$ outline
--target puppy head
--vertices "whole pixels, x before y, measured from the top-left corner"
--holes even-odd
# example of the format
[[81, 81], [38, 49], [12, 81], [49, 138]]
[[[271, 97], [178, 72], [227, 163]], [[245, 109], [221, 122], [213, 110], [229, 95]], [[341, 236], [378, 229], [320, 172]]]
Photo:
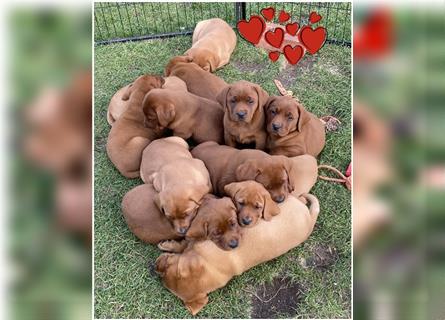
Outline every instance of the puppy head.
[[189, 50], [188, 56], [191, 57], [192, 61], [193, 62], [200, 66], [203, 70], [210, 72], [215, 72], [218, 65], [218, 63], [214, 53], [207, 49], [197, 49], [193, 48]]
[[231, 197], [237, 209], [238, 215], [238, 223], [244, 227], [251, 227], [257, 224], [258, 220], [261, 218], [268, 221], [274, 216], [280, 213], [280, 210], [278, 206], [272, 199], [269, 193], [262, 184], [254, 181], [243, 181], [241, 182], [236, 182], [228, 184], [224, 188], [225, 192]]
[[122, 100], [127, 101], [131, 95], [134, 91], [139, 90], [144, 92], [148, 92], [153, 89], [156, 88], [161, 88], [165, 81], [161, 76], [143, 75], [139, 77], [134, 81], [134, 82], [129, 85], [126, 91], [122, 96]]
[[205, 276], [205, 268], [203, 263], [198, 256], [191, 254], [186, 255], [180, 254], [163, 253], [156, 259], [156, 272], [161, 276], [163, 284], [171, 291], [183, 301], [185, 306], [191, 314], [196, 315], [208, 302], [208, 297], [199, 280]]
[[302, 105], [293, 98], [285, 96], [281, 97], [275, 96], [269, 98], [265, 106], [267, 126], [267, 132], [270, 134], [282, 137], [287, 135], [292, 132], [296, 131], [301, 132], [303, 127], [310, 119], [309, 115]]
[[230, 199], [226, 197], [219, 199], [209, 195], [205, 197], [191, 226], [185, 238], [198, 240], [207, 239], [211, 240], [219, 247], [224, 250], [230, 250], [234, 249], [238, 246], [241, 236], [241, 232], [240, 227], [237, 222], [236, 208]]
[[228, 112], [230, 120], [236, 122], [241, 122], [250, 123], [256, 112], [263, 112], [263, 107], [268, 98], [268, 94], [259, 85], [246, 81], [238, 81], [224, 88], [217, 96], [217, 100], [223, 107], [226, 113]]
[[202, 195], [208, 191], [208, 187], [204, 188], [197, 187], [184, 185], [169, 188], [165, 190], [161, 190], [157, 189], [157, 185], [156, 178], [154, 178], [153, 183], [154, 188], [159, 192], [154, 198], [155, 203], [159, 209], [171, 223], [175, 231], [179, 235], [184, 236], [189, 228], [193, 219], [196, 215], [199, 206], [202, 200]]
[[287, 158], [283, 156], [269, 156], [262, 159], [252, 159], [245, 162], [238, 167], [236, 171], [236, 177], [237, 181], [253, 180], [258, 182], [263, 185], [270, 194], [273, 200], [279, 203], [285, 200], [289, 193], [293, 191], [293, 183], [291, 183], [289, 175], [289, 162]]
[[145, 116], [147, 120], [147, 126], [153, 129], [159, 127], [163, 128], [168, 127], [171, 122], [174, 121], [176, 114], [176, 108], [174, 103], [168, 96], [167, 90], [164, 89], [160, 90], [154, 90], [147, 94], [144, 99], [142, 105], [143, 111]]
[[191, 57], [187, 56], [176, 56], [171, 59], [166, 66], [164, 72], [165, 76], [170, 76], [171, 73], [175, 66], [179, 63], [188, 63], [192, 62], [193, 59]]

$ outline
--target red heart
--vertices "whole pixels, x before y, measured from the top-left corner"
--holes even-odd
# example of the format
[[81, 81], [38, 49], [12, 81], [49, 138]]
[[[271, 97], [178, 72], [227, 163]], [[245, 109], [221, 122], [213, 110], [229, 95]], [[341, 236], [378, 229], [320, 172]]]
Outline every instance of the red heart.
[[291, 47], [290, 45], [286, 45], [284, 48], [284, 54], [286, 58], [290, 64], [295, 64], [302, 58], [304, 54], [304, 49], [299, 45], [294, 46], [296, 47]]
[[290, 19], [290, 15], [286, 12], [283, 10], [281, 10], [279, 16], [279, 22], [282, 23], [283, 23]]
[[273, 31], [269, 31], [265, 33], [265, 40], [272, 46], [278, 48], [280, 48], [284, 38], [284, 30], [280, 28], [277, 28]]
[[260, 11], [263, 16], [267, 21], [271, 21], [274, 17], [275, 13], [275, 9], [272, 7], [268, 7], [270, 8], [264, 8]]
[[258, 44], [265, 28], [265, 24], [263, 19], [261, 17], [257, 16], [251, 16], [250, 21], [242, 20], [241, 20], [237, 23], [237, 27], [239, 32], [242, 37], [248, 41], [253, 44]]
[[280, 55], [280, 52], [278, 51], [272, 51], [274, 52], [269, 52], [269, 55], [268, 55], [271, 61], [272, 60], [273, 62], [277, 61]]
[[314, 30], [309, 26], [304, 26], [301, 30], [299, 34], [299, 39], [300, 41], [305, 47], [310, 54], [315, 54], [323, 45], [326, 39], [326, 29], [323, 27], [319, 27]]
[[320, 15], [315, 12], [311, 12], [309, 18], [311, 24], [313, 24], [321, 20], [322, 19], [321, 15]]
[[296, 23], [290, 23], [286, 25], [286, 30], [290, 35], [295, 36], [298, 30], [299, 26], [299, 24], [295, 22]]

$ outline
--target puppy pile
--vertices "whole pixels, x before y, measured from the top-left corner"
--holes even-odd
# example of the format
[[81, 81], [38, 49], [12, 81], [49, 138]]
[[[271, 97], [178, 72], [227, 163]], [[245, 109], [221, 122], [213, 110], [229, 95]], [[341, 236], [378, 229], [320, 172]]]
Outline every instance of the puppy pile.
[[312, 231], [319, 212], [319, 201], [308, 193], [317, 180], [317, 162], [315, 158], [323, 149], [325, 141], [323, 125], [314, 115], [306, 111], [301, 104], [289, 97], [271, 96], [258, 85], [244, 80], [230, 84], [211, 73], [228, 63], [236, 44], [236, 35], [230, 26], [221, 19], [209, 19], [198, 23], [193, 34], [193, 45], [184, 55], [172, 58], [165, 68], [165, 77], [144, 75], [120, 90], [111, 98], [107, 119], [112, 127], [108, 136], [107, 151], [109, 158], [122, 175], [129, 178], [141, 178], [144, 183], [128, 192], [122, 200], [122, 211], [130, 230], [142, 241], [158, 245], [165, 252], [156, 260], [156, 269], [168, 289], [182, 300], [192, 314], [199, 312], [208, 301], [208, 293], [222, 287], [233, 277], [258, 264], [280, 256], [308, 238]]

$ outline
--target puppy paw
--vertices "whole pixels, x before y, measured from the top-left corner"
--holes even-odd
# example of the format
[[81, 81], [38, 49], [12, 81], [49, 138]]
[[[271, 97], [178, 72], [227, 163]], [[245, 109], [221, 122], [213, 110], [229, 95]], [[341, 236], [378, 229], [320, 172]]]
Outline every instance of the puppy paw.
[[158, 245], [158, 248], [163, 251], [170, 252], [179, 253], [183, 251], [183, 244], [180, 242], [173, 240], [167, 240], [162, 242], [161, 241]]

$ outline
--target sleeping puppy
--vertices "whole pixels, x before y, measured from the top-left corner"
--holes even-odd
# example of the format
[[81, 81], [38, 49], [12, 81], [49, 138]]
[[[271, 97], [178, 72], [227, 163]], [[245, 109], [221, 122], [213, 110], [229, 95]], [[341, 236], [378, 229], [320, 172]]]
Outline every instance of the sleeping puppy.
[[167, 241], [159, 244], [158, 246], [161, 250], [173, 252], [182, 252], [195, 241], [212, 240], [221, 250], [231, 250], [238, 247], [241, 237], [241, 229], [237, 222], [237, 218], [236, 209], [230, 198], [218, 198], [212, 195], [208, 194], [204, 198], [202, 203], [199, 208], [195, 218], [193, 220], [190, 227], [185, 235], [185, 240], [180, 242], [172, 241]]
[[262, 218], [267, 221], [271, 221], [272, 217], [280, 213], [280, 210], [278, 206], [272, 199], [270, 195], [264, 187], [264, 186], [257, 182], [253, 181], [244, 181], [242, 182], [234, 182], [229, 184], [224, 187], [225, 193], [230, 196], [237, 209], [238, 223], [243, 227], [252, 227], [256, 225], [258, 221]]
[[183, 80], [186, 84], [189, 92], [198, 96], [215, 101], [217, 96], [221, 90], [227, 86], [227, 84], [224, 80], [213, 74], [205, 71], [196, 64], [191, 62], [191, 58], [182, 56], [171, 58], [165, 69], [165, 76], [175, 76]]
[[[132, 83], [118, 90], [113, 96], [109, 104], [107, 114], [107, 122], [111, 125], [115, 124], [114, 123], [128, 107], [128, 99], [124, 100], [123, 97], [127, 96], [127, 92], [132, 85]], [[164, 77], [164, 83], [162, 86], [163, 89], [171, 89], [181, 91], [187, 91], [187, 87], [184, 81], [183, 81], [177, 77], [172, 76], [172, 77]]]
[[160, 210], [172, 224], [176, 232], [181, 234], [185, 234], [190, 226], [191, 221], [195, 216], [198, 208], [202, 201], [203, 196], [208, 193], [212, 192], [212, 187], [207, 169], [202, 161], [198, 159], [193, 159], [181, 158], [163, 165], [159, 170], [148, 177], [148, 183], [152, 184], [154, 188], [158, 193], [154, 200]]
[[156, 76], [143, 75], [136, 79], [133, 84], [124, 94], [122, 100], [129, 100], [128, 104], [128, 108], [114, 124], [109, 132], [107, 144], [107, 154], [112, 162], [122, 175], [128, 178], [134, 178], [139, 177], [139, 171], [142, 154], [143, 149], [153, 140], [162, 137], [163, 131], [159, 126], [153, 126], [150, 128], [145, 127], [145, 117], [142, 108], [142, 104], [145, 94], [154, 88], [160, 88], [165, 81], [160, 77]]
[[305, 110], [303, 106], [293, 98], [286, 96], [274, 96], [269, 98], [265, 107], [265, 111], [267, 116], [267, 130], [268, 134], [267, 141], [267, 148], [271, 154], [278, 155], [283, 155], [291, 157], [305, 154], [309, 154], [316, 157], [322, 150], [325, 144], [325, 128], [321, 121], [311, 113]]
[[[167, 240], [184, 240], [184, 234], [176, 232], [172, 224], [158, 208], [155, 204], [154, 200], [157, 194], [152, 185], [146, 184], [136, 187], [128, 192], [124, 197], [122, 201], [122, 211], [127, 224], [132, 233], [144, 242], [154, 244]], [[216, 199], [211, 195], [206, 195], [195, 217], [192, 221], [189, 229], [185, 235], [185, 240], [179, 244], [186, 245], [194, 241], [212, 240], [221, 250], [231, 250], [237, 246], [240, 239], [240, 228], [236, 221], [236, 214], [234, 206], [229, 199]], [[168, 248], [170, 242], [160, 243], [160, 247]]]
[[221, 143], [223, 142], [223, 129], [222, 125], [223, 111], [218, 103], [195, 95], [187, 92], [178, 92], [171, 90], [152, 90], [145, 98], [143, 102], [143, 111], [147, 118], [149, 127], [158, 127], [167, 128], [173, 130], [173, 135], [182, 137], [184, 139], [192, 138], [195, 142], [200, 143], [206, 141], [215, 141]]
[[287, 252], [307, 239], [312, 232], [319, 213], [319, 204], [317, 198], [308, 194], [303, 195], [310, 203], [310, 209], [291, 195], [286, 202], [280, 205], [281, 213], [268, 222], [260, 220], [255, 227], [243, 229], [243, 238], [237, 250], [227, 251], [221, 250], [211, 241], [196, 242], [181, 254], [163, 253], [156, 261], [156, 270], [162, 279], [163, 284], [175, 295], [181, 299], [190, 313], [195, 315], [209, 302], [208, 293], [223, 287], [234, 277], [261, 263], [271, 260]]
[[192, 155], [189, 151], [189, 147], [186, 141], [179, 137], [173, 136], [165, 138], [158, 139], [150, 143], [144, 150], [142, 155], [142, 159], [140, 167], [140, 176], [144, 183], [148, 183], [149, 176], [158, 171], [159, 171], [162, 166], [180, 159], [192, 159]]
[[154, 202], [154, 199], [157, 194], [152, 185], [148, 184], [144, 184], [136, 187], [126, 193], [122, 200], [121, 206], [123, 215], [128, 226], [132, 233], [142, 241], [147, 243], [156, 244], [163, 240], [174, 239], [178, 240], [182, 239], [185, 235], [177, 233], [170, 222], [158, 208]]
[[235, 48], [237, 39], [236, 35], [232, 28], [223, 20], [219, 18], [215, 18], [202, 21], [197, 24], [193, 33], [192, 48], [186, 51], [184, 55], [191, 57], [193, 62], [197, 64], [206, 71], [213, 72], [225, 65], [229, 62], [232, 53]]
[[266, 139], [267, 135], [264, 129], [265, 117], [263, 107], [266, 103], [269, 96], [259, 85], [247, 81], [241, 80], [230, 85], [223, 89], [219, 94], [217, 98], [218, 102], [224, 107], [224, 138], [226, 145], [235, 147], [239, 144], [247, 144], [256, 143], [254, 148], [264, 150], [266, 145]]
[[225, 195], [224, 187], [230, 183], [251, 180], [256, 181], [263, 185], [275, 202], [283, 202], [289, 193], [293, 191], [294, 182], [290, 180], [289, 169], [290, 164], [287, 158], [283, 156], [271, 156], [263, 151], [248, 149], [240, 150], [213, 142], [206, 142], [195, 147], [191, 152], [194, 157], [202, 160], [205, 164], [209, 172], [215, 193], [219, 195]]

